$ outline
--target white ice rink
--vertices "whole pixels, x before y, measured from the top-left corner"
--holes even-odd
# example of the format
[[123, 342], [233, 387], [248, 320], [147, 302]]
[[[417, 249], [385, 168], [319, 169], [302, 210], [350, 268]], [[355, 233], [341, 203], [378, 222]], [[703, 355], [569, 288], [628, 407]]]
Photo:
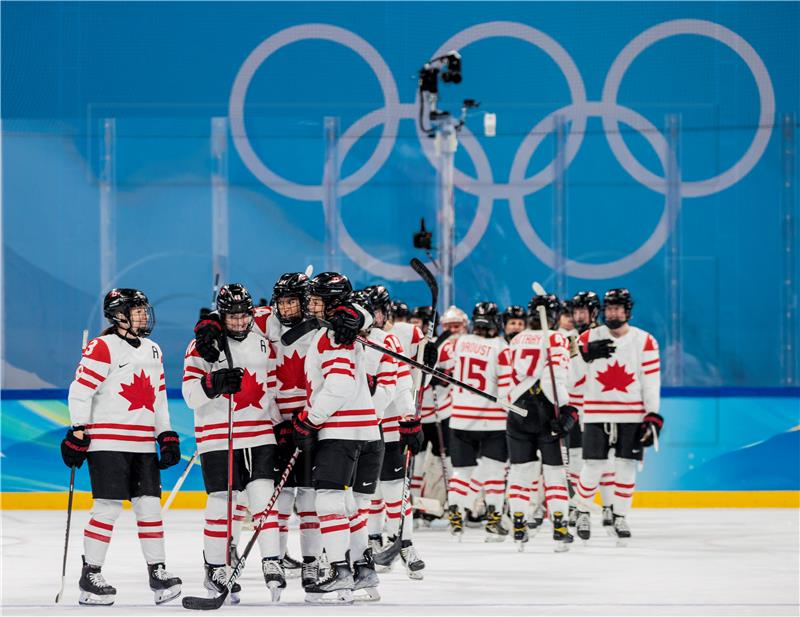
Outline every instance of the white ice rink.
[[[350, 615], [461, 615], [474, 614], [553, 615], [632, 614], [665, 615], [796, 615], [800, 614], [799, 511], [787, 509], [755, 510], [693, 510], [637, 509], [629, 517], [634, 536], [628, 547], [618, 549], [593, 518], [595, 535], [585, 546], [578, 539], [569, 553], [553, 554], [548, 524], [534, 539], [525, 553], [518, 553], [511, 541], [500, 544], [485, 544], [481, 529], [469, 529], [463, 543], [457, 543], [445, 531], [421, 530], [416, 540], [427, 567], [424, 581], [409, 581], [397, 563], [392, 572], [381, 576], [382, 602], [345, 607], [319, 607], [304, 604], [298, 579], [291, 579], [280, 606], [268, 605], [268, 594], [260, 574], [260, 556], [251, 556], [242, 579], [242, 604], [223, 607], [219, 612], [232, 615], [319, 614]], [[93, 615], [187, 614], [178, 601], [155, 608], [135, 530], [133, 513], [126, 509], [116, 525], [103, 574], [119, 591], [113, 607], [79, 607], [77, 602], [83, 527], [88, 519], [87, 510], [74, 513], [65, 596], [57, 609], [53, 604], [60, 577], [65, 514], [57, 511], [2, 511], [2, 615]], [[202, 595], [202, 512], [175, 509], [165, 517], [168, 569], [184, 579], [184, 594]], [[293, 530], [289, 553], [298, 555], [297, 532]]]

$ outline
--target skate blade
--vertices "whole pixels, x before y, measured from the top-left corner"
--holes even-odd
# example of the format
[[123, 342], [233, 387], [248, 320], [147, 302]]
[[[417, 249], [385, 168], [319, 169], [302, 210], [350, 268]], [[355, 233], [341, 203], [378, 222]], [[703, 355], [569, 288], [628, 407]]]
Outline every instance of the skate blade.
[[278, 581], [271, 581], [267, 583], [267, 587], [270, 592], [271, 596], [271, 602], [275, 603], [279, 602], [283, 588]]
[[416, 571], [407, 570], [407, 575], [409, 579], [414, 580], [422, 580], [424, 579], [424, 575], [423, 571], [420, 570]]
[[[353, 604], [354, 600], [353, 595], [353, 591], [349, 589], [344, 589], [333, 592], [316, 593], [314, 592], [306, 592], [305, 598], [305, 602], [313, 604], [340, 604], [344, 605]], [[334, 592], [336, 596], [331, 596]]]
[[379, 601], [381, 598], [377, 588], [373, 587], [358, 589], [358, 593], [353, 593], [352, 599], [356, 602], [370, 602]]
[[99, 595], [84, 591], [81, 591], [79, 598], [79, 604], [84, 605], [112, 605], [115, 600], [115, 595]]
[[488, 535], [486, 536], [485, 537], [485, 542], [490, 543], [497, 543], [504, 542], [506, 538], [505, 536], [492, 535]]
[[181, 594], [181, 586], [180, 584], [161, 590], [154, 590], [154, 598], [155, 604], [159, 605], [167, 602], [180, 596]]

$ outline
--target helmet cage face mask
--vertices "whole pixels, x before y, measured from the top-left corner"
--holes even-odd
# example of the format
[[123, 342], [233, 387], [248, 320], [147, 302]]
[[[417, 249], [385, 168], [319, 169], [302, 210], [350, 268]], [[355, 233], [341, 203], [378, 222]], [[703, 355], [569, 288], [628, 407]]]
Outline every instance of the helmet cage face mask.
[[[633, 300], [629, 291], [625, 288], [609, 289], [604, 296], [603, 305], [603, 320], [605, 324], [609, 329], [614, 330], [618, 329], [630, 321], [633, 304]], [[623, 306], [625, 317], [624, 321], [618, 318], [607, 319], [606, 315], [606, 308], [612, 306]]]
[[[306, 318], [308, 313], [307, 304], [308, 276], [301, 272], [283, 274], [273, 287], [273, 293], [270, 304], [275, 308], [276, 315], [281, 324], [289, 327], [296, 325]], [[284, 301], [296, 299], [297, 303]]]
[[[243, 341], [248, 335], [253, 326], [253, 318], [254, 310], [252, 298], [245, 286], [237, 283], [224, 285], [219, 291], [216, 303], [216, 307], [222, 319], [223, 329], [226, 335], [236, 341]], [[247, 315], [246, 319], [237, 321], [244, 321], [245, 325], [234, 329], [230, 325], [231, 320], [227, 319], [227, 315]]]
[[120, 329], [126, 337], [129, 333], [135, 337], [148, 337], [152, 332], [156, 323], [154, 310], [145, 294], [139, 290], [127, 288], [120, 288], [109, 291], [104, 300], [104, 315], [119, 331]]

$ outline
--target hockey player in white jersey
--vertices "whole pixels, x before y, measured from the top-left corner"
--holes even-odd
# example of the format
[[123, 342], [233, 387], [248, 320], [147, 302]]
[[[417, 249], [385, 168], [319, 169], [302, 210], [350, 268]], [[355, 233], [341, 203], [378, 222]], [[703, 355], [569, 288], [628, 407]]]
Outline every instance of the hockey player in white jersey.
[[[576, 336], [570, 338], [570, 355], [572, 359], [570, 366], [569, 387], [570, 404], [581, 410], [583, 406], [583, 395], [578, 391], [585, 381], [584, 363], [589, 363], [597, 359], [610, 357], [614, 349], [613, 342], [609, 339], [594, 341], [584, 350], [579, 350]], [[578, 422], [572, 429], [567, 438], [569, 453], [568, 475], [571, 487], [570, 516], [570, 526], [574, 527], [577, 519], [577, 510], [575, 506], [577, 488], [583, 461], [582, 422]], [[597, 326], [601, 305], [597, 294], [591, 290], [576, 293], [572, 299], [572, 323], [578, 335]], [[602, 515], [603, 525], [613, 525], [613, 517], [610, 506], [613, 496], [613, 485], [614, 481], [613, 460], [609, 457], [600, 482], [600, 491], [603, 503], [603, 511]], [[575, 357], [580, 353], [583, 362], [576, 361]]]
[[[405, 448], [410, 447], [412, 456], [418, 454], [422, 443], [422, 432], [419, 419], [414, 417], [413, 382], [409, 366], [375, 350], [366, 350], [368, 375], [372, 376], [373, 399], [380, 422], [384, 446], [384, 455], [380, 475], [379, 491], [374, 495], [382, 497], [386, 508], [386, 522], [385, 529], [389, 544], [393, 543], [400, 532], [400, 519], [404, 520], [400, 555], [409, 577], [413, 579], [422, 579], [425, 565], [419, 556], [413, 543], [413, 520], [409, 502], [404, 516], [401, 512], [402, 497], [405, 473]], [[373, 313], [374, 323], [369, 332], [369, 339], [378, 344], [401, 354], [407, 355], [397, 336], [384, 330], [391, 308], [389, 291], [382, 285], [374, 285], [363, 290], [368, 295], [363, 301], [370, 306]], [[370, 543], [373, 549], [381, 545], [381, 512], [370, 513], [369, 523]]]
[[615, 449], [613, 514], [615, 535], [623, 542], [632, 535], [626, 520], [634, 492], [637, 462], [642, 460], [644, 448], [653, 444], [664, 424], [660, 411], [660, 364], [658, 344], [652, 335], [629, 324], [633, 305], [631, 294], [627, 289], [613, 289], [606, 292], [603, 303], [603, 325], [583, 332], [579, 338], [579, 350], [588, 353], [594, 343], [607, 339], [613, 340], [614, 350], [609, 358], [598, 358], [589, 363], [583, 362], [584, 382], [577, 390], [583, 397], [583, 464], [578, 485], [579, 505], [577, 533], [584, 541], [590, 537], [589, 504], [597, 491], [610, 448]]
[[[206, 359], [197, 350], [197, 338], [189, 343], [185, 357], [182, 393], [187, 405], [194, 410], [195, 436], [198, 447], [207, 499], [204, 530], [205, 586], [213, 595], [223, 590], [226, 579], [228, 528], [228, 417], [230, 404], [233, 412], [233, 468], [232, 487], [234, 504], [239, 491], [246, 491], [250, 512], [263, 513], [273, 492], [276, 473], [276, 442], [273, 427], [282, 420], [275, 404], [275, 352], [268, 340], [252, 330], [254, 308], [250, 294], [243, 285], [234, 283], [222, 286], [217, 297], [217, 311], [196, 327], [196, 336], [206, 342], [208, 329], [216, 328], [218, 338], [214, 346], [218, 356], [212, 363], [209, 348], [205, 348]], [[262, 572], [273, 601], [278, 601], [286, 583], [280, 559], [278, 511], [272, 510], [257, 522], [261, 527], [258, 543], [262, 558]], [[231, 593], [232, 601], [237, 602], [239, 590], [237, 583]], [[227, 345], [234, 366], [229, 366], [224, 349]]]
[[[528, 410], [526, 418], [511, 413], [507, 429], [510, 460], [509, 483], [509, 504], [513, 515], [514, 539], [521, 546], [529, 540], [525, 512], [528, 502], [524, 491], [538, 474], [540, 454], [545, 502], [552, 524], [556, 552], [567, 550], [572, 538], [567, 529], [568, 499], [566, 476], [559, 439], [568, 433], [578, 419], [578, 409], [561, 402], [567, 400], [567, 384], [569, 365], [568, 343], [562, 333], [553, 330], [557, 327], [561, 306], [555, 295], [534, 296], [529, 305], [529, 327], [514, 338], [510, 347], [511, 363], [510, 388], [503, 392], [508, 400]], [[546, 340], [538, 311], [539, 305], [544, 307], [551, 336]], [[556, 401], [562, 405], [557, 410]]]
[[[455, 386], [452, 392], [452, 413], [450, 423], [450, 449], [453, 471], [448, 492], [451, 532], [459, 536], [463, 533], [463, 519], [466, 508], [471, 505], [471, 482], [475, 481], [484, 488], [486, 504], [486, 541], [503, 541], [509, 532], [501, 523], [505, 489], [505, 468], [508, 455], [506, 432], [507, 412], [500, 406]], [[498, 337], [499, 317], [496, 305], [492, 302], [478, 302], [472, 312], [473, 333], [460, 336], [455, 346], [455, 377], [464, 382], [483, 391], [496, 396], [511, 378], [508, 363], [507, 345], [503, 339]]]
[[161, 491], [160, 470], [177, 464], [180, 459], [179, 436], [171, 430], [161, 348], [148, 338], [155, 324], [154, 313], [144, 293], [136, 289], [118, 288], [108, 292], [104, 298], [103, 311], [111, 326], [87, 344], [69, 389], [68, 402], [71, 426], [61, 444], [62, 457], [67, 467], [80, 467], [87, 458], [94, 501], [89, 521], [84, 531], [84, 549], [82, 573], [79, 582], [79, 604], [110, 605], [115, 601], [116, 589], [106, 582], [101, 572], [116, 521], [123, 508], [123, 500], [131, 501], [137, 522], [138, 534], [147, 566], [150, 586], [157, 604], [173, 599], [181, 594], [181, 579], [165, 571], [165, 552], [160, 500]]
[[363, 533], [363, 548], [354, 550], [346, 487], [358, 487], [359, 493], [373, 494], [380, 469], [380, 452], [367, 451], [367, 445], [380, 440], [378, 421], [369, 388], [363, 346], [354, 344], [357, 332], [365, 327], [365, 317], [345, 300], [353, 289], [347, 277], [337, 273], [327, 272], [316, 276], [309, 283], [308, 309], [310, 314], [329, 320], [333, 329], [321, 328], [315, 335], [307, 352], [305, 366], [307, 396], [305, 409], [293, 418], [295, 442], [304, 451], [314, 447], [312, 479], [316, 494], [316, 510], [320, 524], [321, 542], [330, 564], [329, 572], [319, 578], [316, 584], [306, 588], [306, 600], [310, 602], [325, 602], [329, 594], [335, 594], [337, 602], [352, 603], [355, 582], [350, 563], [352, 558], [356, 577], [371, 577], [374, 573], [374, 565], [369, 558], [367, 536]]

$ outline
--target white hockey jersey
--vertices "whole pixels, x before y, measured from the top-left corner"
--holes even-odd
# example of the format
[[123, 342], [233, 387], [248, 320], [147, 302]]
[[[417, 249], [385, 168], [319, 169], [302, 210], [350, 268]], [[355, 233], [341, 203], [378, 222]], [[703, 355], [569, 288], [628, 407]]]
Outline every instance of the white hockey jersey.
[[[506, 379], [510, 379], [508, 348], [504, 340], [498, 337], [488, 339], [472, 334], [465, 334], [460, 336], [455, 344], [454, 357], [454, 377], [476, 388], [494, 396], [498, 396], [498, 387], [503, 388], [507, 387]], [[452, 410], [449, 428], [454, 429], [478, 431], [500, 431], [506, 429], [507, 414], [506, 410], [493, 402], [459, 387], [454, 387], [452, 393]]]
[[89, 451], [113, 451], [151, 453], [156, 451], [156, 437], [162, 432], [171, 430], [161, 350], [156, 343], [146, 338], [141, 338], [139, 347], [134, 347], [114, 333], [92, 339], [84, 350], [68, 395], [68, 403], [72, 426], [85, 425], [91, 440]]
[[[276, 353], [271, 343], [255, 331], [251, 331], [242, 342], [227, 338], [234, 366], [244, 369], [241, 390], [233, 395], [233, 449], [241, 449], [276, 443], [272, 426], [282, 420], [275, 401], [276, 378], [275, 374]], [[200, 383], [209, 373], [228, 366], [225, 356], [221, 354], [219, 360], [212, 365], [206, 362], [195, 349], [195, 343], [193, 339], [189, 344], [185, 357], [182, 393], [187, 404], [194, 412], [196, 442], [200, 453], [227, 449], [228, 419], [228, 400], [231, 395], [224, 395], [209, 399]]]
[[620, 337], [613, 337], [607, 326], [603, 325], [583, 332], [578, 339], [579, 346], [601, 339], [611, 339], [616, 347], [610, 359], [597, 359], [587, 365], [578, 354], [573, 360], [580, 366], [579, 376], [570, 400], [582, 403], [583, 423], [639, 423], [647, 412], [659, 413], [660, 401], [660, 364], [658, 344], [652, 335], [638, 328], [631, 326], [626, 334]]
[[[399, 421], [402, 417], [414, 415], [413, 382], [409, 366], [391, 357], [376, 350], [369, 348], [365, 349], [367, 361], [367, 373], [376, 379], [376, 390], [373, 397], [385, 444], [399, 441]], [[401, 354], [406, 354], [399, 341], [395, 335], [373, 327], [368, 339]]]
[[[437, 417], [440, 422], [450, 418], [452, 410], [452, 386], [435, 386], [433, 392], [430, 385], [426, 385], [423, 395], [423, 401], [421, 415], [422, 424], [435, 423]], [[449, 337], [440, 346], [436, 368], [452, 377], [455, 365], [455, 344], [458, 338], [457, 334]]]
[[305, 363], [308, 419], [321, 428], [317, 437], [321, 440], [333, 439], [375, 441], [380, 439], [378, 420], [367, 381], [365, 354], [362, 344], [338, 345], [334, 342], [334, 333], [325, 328], [317, 331], [309, 347]]
[[[565, 336], [559, 331], [550, 331], [549, 350], [545, 348], [546, 341], [542, 330], [526, 329], [516, 335], [510, 345], [510, 379], [505, 382], [508, 387], [502, 391], [506, 401], [513, 403], [526, 391], [539, 382], [543, 393], [550, 402], [555, 404], [553, 382], [554, 376], [559, 405], [565, 405], [568, 401], [569, 344]], [[552, 378], [547, 362], [548, 358], [553, 370]]]

